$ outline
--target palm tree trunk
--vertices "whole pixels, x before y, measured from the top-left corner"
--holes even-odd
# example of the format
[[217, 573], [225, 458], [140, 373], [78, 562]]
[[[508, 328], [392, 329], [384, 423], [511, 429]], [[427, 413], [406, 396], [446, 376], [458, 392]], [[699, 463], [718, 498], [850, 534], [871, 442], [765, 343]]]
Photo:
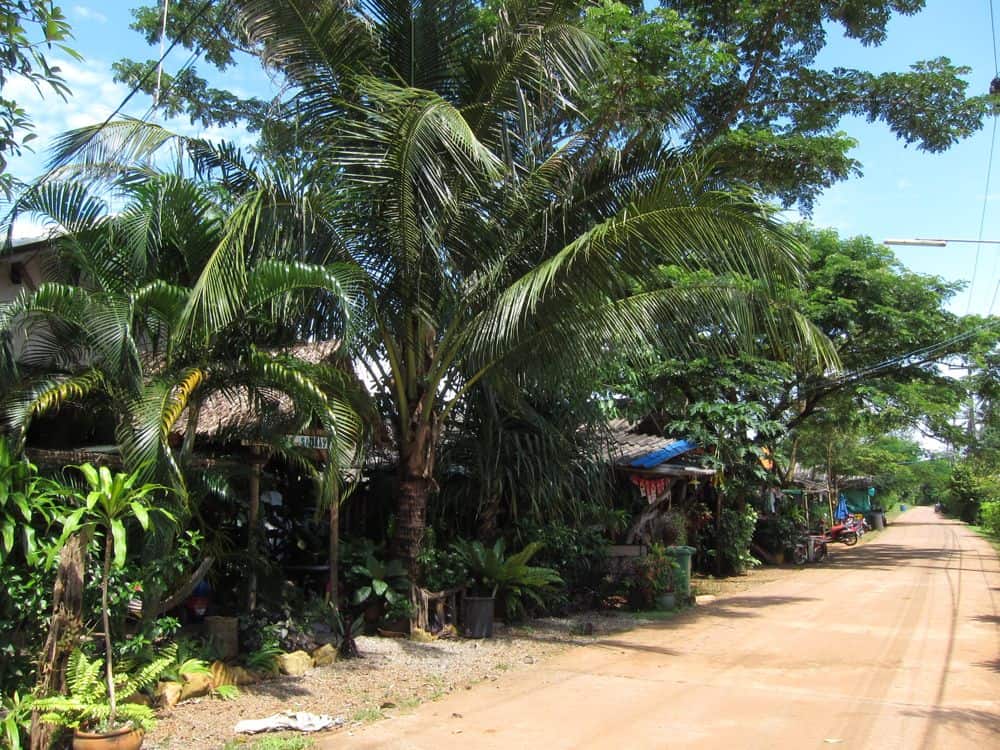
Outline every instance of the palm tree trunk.
[[416, 559], [419, 553], [426, 527], [426, 515], [428, 499], [434, 486], [432, 475], [434, 466], [434, 430], [431, 424], [418, 422], [411, 425], [409, 438], [401, 442], [400, 451], [397, 508], [395, 531], [390, 547], [392, 554], [403, 562], [412, 577], [416, 572]]
[[334, 497], [331, 503], [329, 513], [328, 562], [329, 567], [327, 593], [329, 600], [334, 606], [339, 607], [339, 583], [338, 578], [339, 556], [339, 528], [340, 524], [339, 513], [339, 497]]
[[108, 597], [109, 581], [113, 546], [114, 542], [110, 527], [106, 531], [103, 575], [101, 584], [102, 602], [102, 620], [106, 653], [106, 675], [109, 703], [109, 726], [114, 727], [116, 716], [116, 699], [114, 683], [112, 657], [112, 648], [110, 630]]
[[477, 533], [478, 539], [484, 543], [495, 542], [498, 535], [498, 522], [500, 511], [501, 500], [499, 491], [492, 490], [481, 504], [479, 513]]

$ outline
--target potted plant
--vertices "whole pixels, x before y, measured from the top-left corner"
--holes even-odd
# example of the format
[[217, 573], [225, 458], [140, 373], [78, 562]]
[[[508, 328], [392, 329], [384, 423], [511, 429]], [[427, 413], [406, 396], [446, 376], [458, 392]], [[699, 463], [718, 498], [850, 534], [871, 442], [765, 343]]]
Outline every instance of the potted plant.
[[133, 675], [115, 674], [111, 682], [102, 678], [101, 659], [90, 660], [77, 648], [69, 657], [66, 676], [69, 695], [52, 696], [36, 700], [33, 706], [42, 712], [42, 720], [74, 729], [73, 750], [136, 750], [141, 746], [144, 733], [155, 724], [153, 711], [149, 706], [134, 702], [114, 703], [113, 714], [111, 696], [114, 691], [125, 697], [134, 695], [155, 683], [176, 661], [175, 649], [166, 652]]
[[674, 609], [677, 604], [675, 585], [679, 568], [677, 561], [661, 544], [652, 544], [646, 555], [636, 561], [634, 565], [634, 576], [629, 580], [627, 589], [631, 606], [638, 611], [656, 607], [662, 609]]
[[151, 515], [157, 513], [172, 521], [173, 517], [168, 511], [151, 505], [153, 494], [168, 489], [156, 484], [139, 484], [139, 472], [112, 474], [108, 468], [84, 464], [77, 467], [84, 479], [84, 489], [61, 488], [66, 494], [77, 499], [81, 506], [69, 515], [64, 525], [63, 538], [83, 530], [103, 538], [103, 561], [100, 584], [104, 651], [104, 687], [98, 691], [93, 684], [100, 669], [100, 661], [89, 662], [80, 653], [70, 665], [67, 681], [72, 691], [74, 680], [77, 688], [68, 696], [55, 696], [42, 699], [35, 704], [47, 711], [46, 720], [74, 728], [74, 748], [93, 750], [98, 747], [138, 747], [142, 740], [142, 734], [153, 718], [129, 704], [119, 706], [118, 695], [128, 697], [149, 680], [155, 680], [172, 661], [168, 660], [158, 672], [149, 671], [159, 660], [140, 672], [134, 679], [115, 674], [110, 626], [109, 585], [111, 569], [124, 567], [127, 553], [127, 522], [136, 521], [143, 530], [148, 530]]
[[561, 584], [562, 580], [555, 571], [549, 568], [528, 565], [529, 560], [542, 548], [541, 542], [533, 542], [517, 553], [505, 557], [505, 544], [501, 538], [491, 547], [485, 547], [481, 542], [457, 541], [452, 548], [459, 554], [469, 573], [469, 592], [463, 599], [463, 633], [468, 637], [479, 638], [492, 637], [495, 605], [497, 595], [502, 593], [506, 613], [513, 614], [521, 608], [521, 598], [527, 596], [542, 605], [539, 590], [547, 586]]

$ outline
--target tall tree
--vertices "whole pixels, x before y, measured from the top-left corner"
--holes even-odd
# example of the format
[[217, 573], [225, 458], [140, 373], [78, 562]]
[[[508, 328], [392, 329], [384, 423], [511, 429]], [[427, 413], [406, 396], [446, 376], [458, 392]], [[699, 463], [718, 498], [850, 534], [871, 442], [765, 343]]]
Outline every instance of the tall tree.
[[40, 92], [48, 90], [64, 99], [69, 92], [61, 71], [46, 55], [53, 50], [58, 50], [74, 59], [80, 59], [79, 55], [65, 43], [71, 38], [71, 29], [60, 7], [47, 0], [0, 0], [0, 189], [10, 194], [14, 185], [12, 178], [6, 171], [8, 157], [19, 155], [35, 137], [30, 116], [10, 95], [9, 82], [20, 79], [28, 82]]
[[[650, 131], [663, 135], [678, 147], [714, 145], [725, 158], [720, 166], [731, 179], [745, 179], [770, 196], [807, 208], [825, 187], [859, 173], [862, 166], [850, 153], [857, 141], [840, 127], [846, 115], [884, 124], [904, 142], [932, 152], [942, 151], [980, 128], [996, 101], [985, 94], [969, 96], [968, 68], [928, 51], [928, 59], [914, 62], [908, 70], [880, 73], [844, 67], [825, 69], [815, 64], [831, 33], [841, 33], [867, 47], [884, 44], [891, 17], [919, 13], [925, 0], [663, 0], [658, 4], [601, 0], [566, 4], [565, 22], [583, 25], [604, 48], [600, 75], [582, 82], [575, 109], [559, 108], [560, 119], [604, 121], [608, 134]], [[259, 39], [251, 39], [237, 14], [227, 13], [230, 3], [206, 7], [198, 0], [174, 0], [169, 7], [167, 34], [191, 49], [204, 50], [206, 60], [221, 71], [260, 52]], [[163, 86], [162, 106], [171, 114], [185, 113], [201, 123], [246, 121], [253, 130], [281, 106], [213, 87], [192, 68], [185, 68]], [[510, 3], [494, 1], [466, 4], [480, 30], [488, 33], [501, 23]], [[135, 9], [133, 26], [151, 43], [158, 41], [162, 26], [162, 5], [148, 4]], [[339, 4], [380, 15], [380, 6], [405, 15], [408, 8], [451, 13], [452, 3], [384, 3], [360, 1]], [[115, 67], [118, 80], [137, 85], [156, 61], [121, 60]], [[558, 139], [564, 132], [553, 122], [545, 137]]]
[[[697, 419], [700, 409], [708, 431], [713, 429], [712, 409], [729, 408], [753, 412], [760, 426], [747, 425], [757, 447], [774, 447], [782, 436], [789, 436], [783, 466], [802, 456], [796, 432], [815, 424], [812, 434], [879, 435], [901, 430], [915, 430], [952, 442], [962, 439], [952, 420], [965, 392], [961, 382], [941, 371], [940, 364], [969, 349], [973, 336], [982, 337], [982, 321], [961, 319], [945, 309], [945, 304], [960, 286], [906, 270], [888, 249], [864, 237], [843, 239], [831, 230], [814, 230], [804, 226], [796, 231], [810, 251], [805, 290], [792, 292], [812, 322], [830, 338], [843, 364], [843, 372], [819, 371], [808, 357], [776, 362], [758, 356], [733, 358], [703, 358], [690, 362], [654, 357], [646, 373], [625, 386], [635, 395], [635, 410]], [[748, 448], [747, 461], [756, 465], [756, 456]]]
[[[267, 65], [285, 74], [295, 94], [286, 107], [297, 112], [298, 137], [308, 148], [333, 210], [323, 217], [338, 254], [354, 262], [367, 281], [353, 351], [391, 419], [400, 461], [394, 551], [413, 562], [421, 543], [441, 435], [468, 394], [486, 379], [496, 388], [516, 389], [523, 376], [555, 378], [568, 367], [591, 367], [613, 349], [632, 350], [652, 341], [673, 353], [753, 345], [764, 329], [776, 350], [792, 339], [806, 351], [825, 351], [821, 338], [790, 308], [776, 303], [772, 290], [798, 280], [798, 246], [748, 192], [719, 190], [710, 166], [683, 161], [651, 139], [637, 136], [608, 146], [601, 130], [566, 131], [571, 99], [600, 65], [599, 44], [578, 26], [576, 2], [508, 2], [490, 6], [495, 18], [484, 28], [476, 3], [354, 3], [264, 0], [239, 4], [238, 26]], [[190, 313], [226, 323], [246, 290], [239, 247], [219, 246], [189, 302]], [[100, 137], [86, 149], [99, 161]], [[553, 127], [564, 128], [558, 141], [548, 136]]]

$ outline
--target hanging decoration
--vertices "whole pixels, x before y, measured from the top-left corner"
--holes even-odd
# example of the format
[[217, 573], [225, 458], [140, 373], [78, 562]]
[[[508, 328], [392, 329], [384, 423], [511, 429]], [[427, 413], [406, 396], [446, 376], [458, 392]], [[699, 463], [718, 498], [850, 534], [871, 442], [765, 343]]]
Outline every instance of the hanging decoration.
[[631, 474], [629, 477], [633, 484], [638, 485], [641, 495], [650, 503], [655, 502], [669, 490], [671, 483], [671, 478], [654, 478], [646, 477], [635, 474]]

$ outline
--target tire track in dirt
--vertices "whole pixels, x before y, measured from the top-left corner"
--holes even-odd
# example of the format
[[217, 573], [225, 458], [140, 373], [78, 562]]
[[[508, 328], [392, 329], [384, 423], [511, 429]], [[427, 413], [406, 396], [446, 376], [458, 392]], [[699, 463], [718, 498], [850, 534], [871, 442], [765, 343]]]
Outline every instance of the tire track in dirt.
[[[922, 573], [915, 567], [893, 572], [901, 573], [909, 578], [908, 584], [901, 594], [900, 599], [905, 605], [895, 610], [890, 633], [874, 660], [869, 662], [864, 682], [854, 693], [851, 701], [843, 707], [836, 722], [823, 739], [830, 738], [848, 740], [851, 746], [861, 746], [871, 741], [880, 711], [871, 710], [875, 706], [882, 706], [905, 655], [913, 640], [913, 623], [919, 621], [929, 602], [927, 581]], [[920, 531], [920, 527], [898, 522], [896, 526], [895, 542], [901, 547]]]

